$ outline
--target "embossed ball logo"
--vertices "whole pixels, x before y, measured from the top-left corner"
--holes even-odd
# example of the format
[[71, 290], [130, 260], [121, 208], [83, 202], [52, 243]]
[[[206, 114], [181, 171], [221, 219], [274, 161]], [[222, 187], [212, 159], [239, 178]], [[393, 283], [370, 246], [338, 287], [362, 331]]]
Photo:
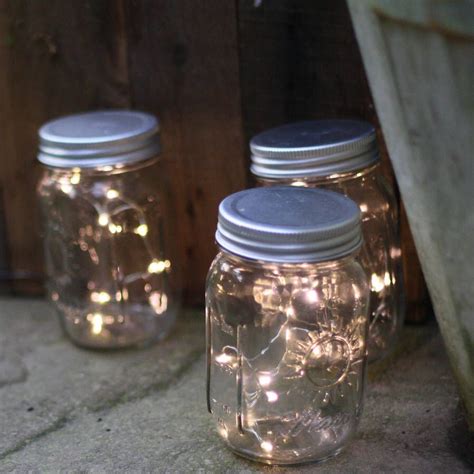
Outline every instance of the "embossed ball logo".
[[315, 342], [308, 351], [305, 356], [303, 364], [305, 374], [312, 384], [319, 388], [326, 388], [336, 385], [345, 379], [350, 367], [352, 351], [350, 346], [346, 339], [340, 336], [329, 336]]

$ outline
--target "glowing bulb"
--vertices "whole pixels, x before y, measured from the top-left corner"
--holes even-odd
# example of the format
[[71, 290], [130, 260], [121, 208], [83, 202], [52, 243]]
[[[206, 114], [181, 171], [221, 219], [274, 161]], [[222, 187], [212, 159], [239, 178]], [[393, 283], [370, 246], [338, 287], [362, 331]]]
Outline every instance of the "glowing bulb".
[[295, 181], [291, 183], [291, 186], [300, 187], [307, 187], [307, 183], [304, 181]]
[[139, 235], [143, 237], [145, 237], [148, 233], [148, 226], [145, 224], [141, 224], [136, 228], [134, 232]]
[[69, 183], [62, 183], [60, 187], [62, 192], [69, 195], [73, 190], [73, 188], [71, 184]]
[[362, 213], [366, 213], [368, 211], [368, 207], [367, 204], [361, 203], [359, 206]]
[[279, 397], [277, 392], [273, 391], [268, 391], [266, 392], [267, 400], [271, 403], [275, 402], [277, 401]]
[[401, 256], [401, 249], [396, 247], [392, 247], [390, 250], [390, 254], [393, 259], [397, 258]]
[[269, 386], [272, 380], [272, 379], [271, 375], [267, 374], [260, 374], [258, 377], [259, 383], [262, 387], [266, 387]]
[[306, 293], [307, 301], [310, 303], [317, 303], [319, 299], [318, 296], [317, 292], [315, 290], [311, 290]]
[[231, 362], [233, 362], [233, 356], [224, 352], [215, 357], [215, 361], [218, 363], [223, 365], [228, 364]]
[[113, 189], [108, 189], [106, 193], [106, 197], [109, 199], [115, 199], [119, 197], [119, 192], [117, 190]]
[[71, 184], [76, 185], [80, 183], [81, 176], [80, 173], [75, 173], [71, 176], [70, 180]]
[[384, 279], [384, 283], [386, 287], [389, 287], [391, 285], [391, 281], [390, 274], [387, 272], [385, 272]]
[[149, 300], [150, 304], [154, 310], [158, 315], [162, 314], [167, 310], [168, 302], [167, 296], [165, 293], [161, 293], [157, 291], [155, 291], [150, 294]]
[[272, 451], [273, 450], [273, 446], [271, 442], [269, 441], [263, 441], [260, 445], [263, 450], [268, 453]]
[[91, 321], [92, 329], [92, 333], [96, 335], [100, 334], [102, 332], [103, 324], [103, 319], [101, 313], [94, 313], [92, 316]]
[[372, 291], [377, 292], [379, 292], [383, 290], [385, 286], [384, 282], [385, 281], [376, 274], [374, 272], [371, 276], [371, 287]]
[[109, 227], [109, 230], [112, 234], [119, 233], [122, 231], [122, 226], [120, 225], [116, 225], [112, 223], [110, 223], [108, 227]]
[[171, 262], [168, 260], [164, 260], [166, 261], [161, 260], [153, 259], [151, 263], [148, 266], [148, 272], [157, 274], [161, 273], [167, 269], [171, 268]]
[[111, 297], [108, 292], [103, 291], [99, 291], [101, 292], [92, 292], [90, 297], [91, 301], [95, 303], [104, 304], [110, 301]]
[[108, 225], [109, 223], [109, 215], [106, 213], [100, 213], [98, 219], [98, 221], [99, 225], [104, 227]]

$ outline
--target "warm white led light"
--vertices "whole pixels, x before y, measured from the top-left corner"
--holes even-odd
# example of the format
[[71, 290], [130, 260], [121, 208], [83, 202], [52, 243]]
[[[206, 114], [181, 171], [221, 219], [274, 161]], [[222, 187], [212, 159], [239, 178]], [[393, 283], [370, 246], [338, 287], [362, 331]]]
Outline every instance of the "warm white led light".
[[145, 224], [141, 224], [136, 228], [134, 232], [139, 235], [143, 237], [145, 237], [148, 233], [148, 226]]
[[260, 445], [263, 450], [268, 453], [272, 451], [273, 449], [273, 444], [269, 441], [262, 441]]
[[385, 286], [384, 280], [376, 274], [374, 272], [371, 276], [371, 290], [375, 292], [379, 292], [383, 290]]
[[271, 375], [267, 374], [261, 374], [258, 376], [259, 384], [263, 387], [268, 387], [270, 384], [272, 380], [272, 379]]
[[119, 197], [119, 192], [117, 190], [113, 189], [109, 189], [106, 193], [106, 197], [109, 199], [115, 199]]
[[102, 332], [103, 324], [103, 318], [101, 314], [102, 313], [94, 313], [91, 318], [92, 332], [93, 334], [97, 335], [101, 333]]
[[109, 223], [109, 215], [106, 213], [100, 213], [98, 219], [98, 221], [99, 225], [104, 227], [108, 225]]
[[114, 223], [110, 223], [108, 227], [109, 227], [109, 231], [113, 234], [119, 233], [122, 232], [123, 229], [121, 225], [115, 225]]
[[101, 292], [92, 292], [90, 296], [91, 301], [95, 303], [104, 304], [110, 301], [111, 297], [110, 294], [104, 291], [99, 291]]
[[158, 274], [163, 272], [171, 267], [171, 262], [168, 260], [163, 260], [153, 259], [151, 263], [148, 266], [148, 272]]
[[273, 391], [267, 391], [266, 394], [268, 402], [272, 403], [277, 401], [279, 397], [277, 392]]

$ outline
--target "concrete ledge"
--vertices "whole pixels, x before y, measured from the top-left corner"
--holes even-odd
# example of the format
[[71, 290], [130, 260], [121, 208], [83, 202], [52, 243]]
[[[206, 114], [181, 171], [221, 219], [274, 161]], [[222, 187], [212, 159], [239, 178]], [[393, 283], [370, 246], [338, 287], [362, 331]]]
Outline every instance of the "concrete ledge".
[[204, 344], [203, 317], [200, 312], [185, 312], [173, 334], [161, 344], [145, 350], [110, 353], [90, 352], [76, 348], [63, 337], [58, 327], [55, 314], [47, 303], [37, 300], [4, 299], [0, 303], [0, 472], [78, 471], [83, 472], [232, 472], [285, 471], [333, 473], [340, 472], [363, 473], [382, 472], [451, 473], [472, 472], [474, 443], [467, 430], [459, 405], [459, 399], [436, 326], [407, 327], [398, 350], [391, 359], [371, 368], [364, 416], [358, 436], [345, 452], [338, 457], [318, 466], [310, 465], [295, 469], [271, 468], [248, 462], [230, 453], [220, 442], [205, 408], [204, 391]]

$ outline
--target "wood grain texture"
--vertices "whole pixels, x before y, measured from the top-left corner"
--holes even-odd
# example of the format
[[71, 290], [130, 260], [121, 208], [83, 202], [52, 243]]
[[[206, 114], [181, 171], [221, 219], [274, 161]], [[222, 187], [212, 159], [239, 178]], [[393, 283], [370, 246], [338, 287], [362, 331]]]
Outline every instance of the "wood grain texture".
[[159, 171], [169, 178], [166, 191], [169, 215], [175, 218], [174, 241], [177, 245], [186, 285], [186, 302], [203, 302], [205, 276], [216, 251], [214, 239], [219, 201], [228, 194], [246, 187], [246, 168], [242, 130], [237, 39], [237, 14], [234, 2], [218, 0], [195, 2], [187, 0], [156, 0], [139, 2], [128, 2], [129, 59], [132, 103], [134, 107], [156, 113], [161, 119], [163, 146], [163, 159]]
[[3, 190], [11, 268], [15, 274], [26, 271], [27, 276], [38, 277], [42, 270], [41, 246], [34, 191], [39, 169], [35, 162], [38, 127], [47, 120], [64, 114], [109, 107], [133, 107], [154, 113], [161, 118], [164, 149], [164, 163], [157, 172], [166, 175], [169, 220], [177, 222], [177, 233], [173, 238], [180, 250], [180, 265], [186, 273], [187, 301], [202, 302], [204, 278], [215, 251], [214, 236], [218, 201], [224, 196], [245, 186], [245, 171], [241, 125], [237, 45], [236, 10], [233, 2], [210, 1], [203, 4], [187, 1], [121, 1], [94, 0], [80, 2], [11, 0], [1, 2], [0, 19], [0, 86], [0, 139], [2, 143], [2, 168], [0, 186]]
[[0, 185], [3, 189], [4, 209], [11, 270], [22, 278], [15, 283], [14, 289], [36, 291], [42, 269], [42, 258], [39, 222], [37, 216], [35, 186], [38, 177], [39, 167], [36, 163], [37, 129], [45, 121], [60, 115], [109, 106], [125, 106], [129, 104], [123, 54], [116, 39], [120, 23], [117, 15], [115, 2], [99, 0], [81, 2], [9, 0], [0, 3], [0, 122], [1, 162]]
[[[254, 0], [239, 0], [239, 20], [241, 71], [241, 85], [245, 133], [248, 141], [254, 134], [268, 128], [293, 121], [328, 118], [359, 118], [367, 120], [376, 126], [384, 174], [392, 183], [396, 184], [389, 157], [372, 98], [346, 3], [342, 0], [285, 0], [263, 1], [257, 9]], [[420, 322], [430, 313], [429, 298], [407, 220], [402, 217], [401, 226], [403, 259], [408, 298], [410, 305], [406, 320]]]
[[[161, 120], [163, 151], [162, 163], [154, 171], [164, 177], [169, 226], [184, 276], [186, 302], [202, 302], [205, 273], [215, 252], [214, 235], [218, 202], [226, 195], [249, 184], [247, 140], [262, 129], [295, 120], [329, 117], [359, 117], [378, 123], [346, 6], [344, 0], [271, 0], [255, 8], [255, 0], [197, 2], [189, 0], [85, 0], [80, 2], [12, 0], [0, 0], [0, 140], [2, 147], [0, 182], [11, 270], [33, 279], [41, 275], [42, 260], [34, 190], [39, 167], [35, 163], [37, 128], [45, 121], [61, 115], [105, 107], [132, 107], [155, 113]], [[408, 246], [405, 261], [412, 302], [426, 293], [415, 254]], [[389, 161], [379, 132], [385, 172], [392, 177]], [[408, 235], [407, 221], [402, 221], [402, 234]], [[17, 281], [15, 289], [25, 289]]]

